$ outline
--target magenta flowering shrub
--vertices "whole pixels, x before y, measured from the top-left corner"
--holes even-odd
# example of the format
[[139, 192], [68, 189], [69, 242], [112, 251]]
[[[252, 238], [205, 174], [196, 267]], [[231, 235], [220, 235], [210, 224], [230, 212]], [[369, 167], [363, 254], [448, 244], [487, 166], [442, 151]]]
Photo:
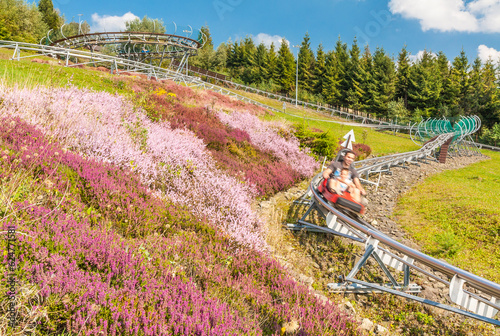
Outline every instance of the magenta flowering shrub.
[[319, 167], [318, 163], [310, 156], [306, 150], [301, 150], [299, 141], [291, 135], [286, 139], [278, 134], [277, 129], [282, 129], [283, 125], [275, 125], [261, 121], [259, 118], [249, 113], [239, 112], [227, 113], [220, 111], [218, 115], [221, 121], [231, 127], [244, 130], [249, 134], [251, 142], [262, 150], [269, 152], [288, 164], [296, 171], [304, 177], [311, 177]]
[[39, 87], [34, 89], [9, 88], [0, 84], [0, 97], [3, 101], [0, 110], [0, 116], [17, 116], [37, 126], [65, 147], [101, 162], [110, 162], [123, 169], [130, 169], [140, 176], [141, 180], [156, 191], [156, 194], [188, 207], [197, 215], [206, 219], [241, 243], [260, 249], [266, 247], [261, 232], [261, 224], [252, 209], [251, 205], [255, 191], [251, 186], [244, 184], [217, 168], [212, 157], [205, 147], [203, 141], [192, 132], [184, 129], [172, 129], [168, 122], [152, 122], [140, 109], [136, 109], [120, 97], [105, 93], [82, 90], [73, 87], [52, 89]]
[[[298, 320], [300, 327], [296, 335], [356, 334], [356, 325], [331, 303], [322, 304], [314, 295], [291, 279], [278, 263], [260, 252], [245, 249], [206, 224], [154, 197], [128, 169], [84, 158], [47, 139], [41, 132], [19, 120], [3, 119], [0, 123], [0, 145], [4, 151], [0, 163], [0, 174], [5, 184], [16, 171], [27, 170], [32, 183], [24, 198], [15, 202], [15, 223], [20, 233], [19, 274], [22, 280], [36, 285], [43, 300], [41, 306], [34, 308], [44, 312], [37, 329], [43, 335], [67, 333], [93, 335], [278, 335], [283, 324], [291, 319]], [[115, 206], [134, 209], [135, 223], [130, 223], [131, 216], [113, 215], [121, 210]], [[143, 226], [138, 234], [132, 230], [124, 230], [123, 226]]]
[[[226, 304], [200, 291], [193, 283], [173, 274], [169, 267], [151, 268], [146, 252], [138, 246], [122, 241], [118, 235], [103, 228], [91, 226], [88, 220], [77, 221], [70, 215], [42, 207], [32, 207], [28, 219], [34, 220], [45, 215], [44, 220], [27, 232], [34, 240], [24, 239], [26, 254], [33, 253], [33, 260], [25, 268], [27, 280], [40, 286], [40, 296], [61, 300], [59, 304], [47, 307], [48, 310], [64, 309], [66, 319], [44, 321], [42, 327], [48, 332], [60, 332], [62, 328], [75, 333], [83, 330], [87, 335], [118, 335], [129, 334], [158, 335], [162, 334], [183, 335], [218, 335], [259, 333], [257, 324], [252, 321], [245, 321]], [[50, 242], [50, 248], [45, 247]]]
[[255, 188], [260, 196], [270, 195], [290, 187], [303, 176], [293, 169], [288, 162], [283, 162], [270, 153], [265, 152], [254, 146], [247, 132], [238, 128], [234, 128], [224, 125], [217, 116], [218, 113], [208, 108], [190, 108], [179, 105], [175, 105], [175, 115], [168, 116], [172, 128], [187, 128], [197, 134], [207, 145], [218, 165], [232, 175], [242, 179]]
[[[223, 151], [216, 150], [212, 150], [212, 155], [222, 167], [244, 180], [256, 188], [258, 194], [261, 196], [271, 195], [277, 192], [282, 191], [292, 186], [299, 180], [301, 176], [291, 168], [288, 164], [273, 160], [269, 157], [262, 155], [261, 157], [250, 155], [254, 152], [250, 152], [247, 158], [244, 146], [242, 153], [236, 153], [236, 156], [232, 155], [227, 149]], [[243, 156], [242, 158], [238, 154]]]
[[[45, 309], [55, 312], [65, 312], [54, 318], [43, 320], [40, 328], [43, 334], [65, 330], [92, 335], [140, 334], [149, 335], [168, 334], [183, 335], [188, 334], [217, 335], [254, 333], [257, 326], [251, 322], [245, 322], [226, 304], [203, 293], [189, 279], [173, 276], [169, 266], [150, 268], [151, 264], [139, 240], [126, 242], [113, 230], [108, 229], [108, 220], [121, 230], [120, 224], [125, 222], [128, 227], [140, 227], [141, 232], [150, 234], [159, 227], [146, 224], [153, 222], [160, 225], [189, 226], [184, 222], [193, 220], [156, 199], [135, 178], [111, 165], [87, 160], [58, 146], [47, 142], [41, 132], [17, 120], [5, 119], [0, 124], [0, 143], [7, 149], [2, 157], [0, 174], [5, 182], [16, 171], [32, 169], [33, 184], [47, 185], [45, 188], [30, 186], [39, 192], [47, 207], [27, 200], [15, 204], [17, 230], [26, 233], [19, 237], [21, 245], [20, 264], [25, 280], [38, 285], [41, 297], [50, 298]], [[116, 200], [126, 209], [128, 204], [137, 223], [129, 222], [130, 214], [113, 216], [109, 209], [120, 213]], [[169, 218], [162, 216], [167, 208]]]

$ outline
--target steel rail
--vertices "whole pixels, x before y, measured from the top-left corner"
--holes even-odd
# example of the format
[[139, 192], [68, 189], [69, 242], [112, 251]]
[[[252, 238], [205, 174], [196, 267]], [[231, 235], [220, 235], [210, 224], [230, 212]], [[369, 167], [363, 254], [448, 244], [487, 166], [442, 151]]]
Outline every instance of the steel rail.
[[404, 254], [425, 265], [448, 276], [452, 277], [456, 275], [460, 278], [466, 280], [471, 287], [481, 291], [496, 298], [500, 298], [500, 285], [471, 273], [458, 268], [447, 263], [429, 256], [423, 253], [408, 247], [387, 236], [379, 231], [369, 228], [341, 212], [332, 206], [320, 195], [315, 186], [311, 182], [310, 189], [315, 201], [340, 219], [361, 232], [376, 239], [387, 246], [399, 252]]
[[[45, 55], [65, 57], [67, 59], [71, 57], [89, 59], [94, 60], [95, 63], [103, 63], [103, 62], [117, 65], [128, 69], [121, 72], [135, 71], [159, 74], [163, 75], [165, 78], [172, 79], [185, 76], [174, 71], [132, 60], [93, 52], [70, 49], [60, 47], [8, 41], [0, 41], [0, 47], [9, 48], [19, 50], [25, 50], [39, 52]], [[38, 55], [30, 55], [28, 56], [15, 56], [11, 59], [17, 59], [24, 58], [35, 57]], [[120, 69], [114, 69], [118, 71]]]
[[242, 88], [246, 91], [250, 91], [268, 97], [275, 97], [272, 99], [277, 99], [280, 101], [287, 101], [294, 105], [296, 101], [298, 105], [315, 109], [319, 112], [323, 111], [322, 110], [337, 114], [341, 116], [344, 115], [352, 118], [371, 122], [385, 128], [409, 129], [411, 127], [407, 125], [399, 125], [369, 117], [352, 113], [339, 110], [327, 107], [312, 103], [302, 101], [291, 98], [274, 93], [269, 92], [241, 84], [215, 77], [204, 73], [189, 69], [190, 72], [203, 76], [211, 78], [224, 83], [227, 85], [235, 87]]
[[171, 43], [185, 48], [198, 49], [203, 45], [199, 41], [186, 37], [177, 35], [157, 33], [135, 32], [99, 32], [97, 33], [92, 33], [72, 36], [64, 39], [60, 39], [52, 42], [50, 46], [61, 46], [58, 44], [63, 44], [78, 47], [81, 43], [105, 44], [124, 43], [132, 41], [132, 40], [143, 44], [147, 42], [153, 43], [157, 41], [163, 40], [165, 45]]
[[446, 133], [438, 136], [438, 137], [435, 141], [426, 144], [421, 148], [415, 151], [401, 153], [380, 157], [373, 158], [354, 162], [353, 164], [359, 174], [368, 174], [373, 171], [379, 170], [384, 167], [390, 168], [392, 166], [398, 165], [405, 162], [411, 162], [421, 158], [424, 158], [434, 151], [447, 141], [454, 133]]
[[467, 143], [477, 147], [480, 149], [484, 148], [487, 149], [494, 151], [500, 151], [500, 147], [497, 147], [480, 143], [472, 141], [464, 141]]
[[409, 294], [403, 292], [378, 285], [362, 281], [352, 278], [346, 278], [347, 281], [382, 291], [386, 292], [403, 297], [409, 299], [413, 300], [439, 308], [463, 315], [467, 317], [476, 319], [493, 324], [500, 327], [500, 321], [482, 316], [474, 313], [469, 312], [446, 305], [413, 295]]

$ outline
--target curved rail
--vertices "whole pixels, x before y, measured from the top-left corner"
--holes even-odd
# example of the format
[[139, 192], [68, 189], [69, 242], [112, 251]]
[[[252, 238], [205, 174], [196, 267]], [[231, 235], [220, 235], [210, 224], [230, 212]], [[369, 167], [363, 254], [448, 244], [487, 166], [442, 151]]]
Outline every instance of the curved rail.
[[[311, 180], [305, 196], [310, 198], [304, 198], [297, 203], [306, 204], [310, 207], [296, 224], [288, 224], [289, 229], [298, 230], [304, 229], [316, 232], [330, 233], [354, 240], [365, 244], [365, 253], [345, 279], [345, 283], [328, 285], [332, 290], [339, 291], [349, 290], [367, 292], [374, 290], [385, 291], [402, 296], [420, 302], [432, 305], [500, 326], [500, 321], [493, 318], [500, 309], [500, 285], [408, 247], [376, 229], [362, 219], [345, 214], [330, 203], [319, 192], [317, 187], [322, 180], [322, 172]], [[416, 151], [392, 155], [355, 162], [354, 165], [360, 174], [380, 173], [382, 171], [388, 171], [390, 167], [425, 159], [428, 156], [433, 156], [444, 145], [457, 136], [457, 132], [449, 132], [437, 136]], [[449, 287], [450, 300], [467, 310], [452, 307], [408, 294], [421, 291], [419, 286], [409, 284], [410, 269], [440, 281]], [[371, 255], [374, 257], [391, 282], [390, 286], [369, 283], [353, 278]], [[308, 222], [309, 215], [313, 211], [317, 211], [326, 221], [326, 227]], [[461, 133], [463, 129], [473, 130], [477, 128], [477, 121], [472, 118], [463, 121], [463, 125], [456, 127]], [[429, 125], [422, 125], [423, 129], [431, 130], [435, 129], [450, 130], [439, 121], [429, 121]], [[404, 284], [399, 284], [389, 271], [388, 266], [404, 273]], [[418, 265], [426, 266], [430, 268], [440, 276], [427, 271]], [[348, 287], [348, 283], [356, 284]], [[491, 297], [485, 300], [485, 295]], [[379, 243], [386, 247], [379, 247]]]
[[[345, 237], [364, 242], [366, 247], [365, 259], [377, 249], [382, 255], [391, 256], [393, 265], [395, 261], [407, 268], [411, 268], [444, 283], [450, 287], [450, 295], [452, 301], [473, 311], [473, 313], [441, 304], [404, 293], [394, 289], [359, 281], [349, 276], [345, 278], [347, 282], [357, 283], [380, 290], [403, 296], [420, 302], [429, 304], [489, 323], [500, 326], [500, 321], [492, 318], [500, 308], [500, 285], [451, 265], [443, 261], [436, 259], [400, 243], [375, 229], [368, 227], [366, 222], [355, 220], [329, 204], [319, 193], [312, 182], [310, 186], [315, 203], [329, 212], [329, 216], [334, 216], [337, 222], [343, 222], [344, 226], [351, 227], [365, 236], [358, 239], [340, 234]], [[433, 270], [452, 278], [449, 282], [423, 270], [414, 263], [415, 261], [427, 266]], [[464, 283], [484, 294], [491, 296], [490, 301], [463, 288]], [[385, 249], [378, 247], [378, 242], [403, 255], [403, 259]], [[376, 257], [382, 267], [385, 261], [380, 260], [380, 257]], [[406, 284], [403, 288], [409, 289], [411, 287]], [[409, 271], [405, 273], [405, 279], [409, 275]], [[387, 273], [387, 269], [383, 268]]]
[[417, 261], [451, 277], [456, 275], [462, 279], [466, 280], [468, 284], [472, 287], [490, 295], [500, 298], [500, 285], [486, 279], [480, 277], [451, 265], [443, 261], [436, 259], [406, 246], [400, 243], [377, 230], [369, 228], [341, 212], [329, 204], [318, 192], [316, 186], [310, 185], [313, 195], [316, 201], [332, 213], [345, 222], [366, 235], [374, 238], [378, 240], [382, 243], [395, 250], [411, 257]]
[[134, 42], [144, 44], [161, 44], [170, 45], [195, 50], [201, 47], [203, 45], [198, 41], [187, 37], [170, 34], [151, 33], [143, 32], [100, 32], [96, 33], [92, 33], [72, 36], [70, 37], [54, 41], [49, 45], [54, 46], [70, 48], [75, 48], [82, 47], [86, 45], [102, 45]]

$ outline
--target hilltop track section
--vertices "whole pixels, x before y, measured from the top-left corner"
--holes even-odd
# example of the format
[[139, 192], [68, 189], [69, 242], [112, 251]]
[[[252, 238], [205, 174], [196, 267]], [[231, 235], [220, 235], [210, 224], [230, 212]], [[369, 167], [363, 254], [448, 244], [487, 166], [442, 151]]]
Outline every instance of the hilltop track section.
[[[302, 230], [332, 234], [364, 244], [365, 252], [355, 264], [347, 276], [340, 275], [341, 282], [327, 285], [333, 292], [351, 292], [356, 293], [387, 292], [453, 312], [499, 326], [500, 322], [494, 318], [500, 309], [500, 285], [453, 266], [408, 247], [379, 231], [358, 216], [347, 212], [326, 200], [317, 188], [323, 179], [321, 173], [313, 178], [305, 195], [294, 203], [306, 208], [297, 223], [286, 225], [291, 230]], [[375, 173], [389, 172], [390, 168], [407, 164], [418, 164], [429, 159], [434, 160], [437, 152], [452, 139], [462, 136], [454, 132], [449, 132], [437, 136], [416, 151], [355, 162], [355, 166], [361, 175], [365, 175], [367, 180], [369, 175]], [[440, 303], [415, 295], [421, 293], [421, 287], [409, 281], [412, 274], [418, 274], [432, 278], [444, 284], [450, 301], [457, 306]], [[387, 279], [387, 283], [372, 283], [355, 278], [370, 257], [373, 257]]]
[[[86, 49], [92, 52], [101, 50], [106, 46], [111, 46], [109, 49], [115, 53], [117, 57], [142, 62], [150, 61], [156, 59], [160, 59], [159, 66], [164, 59], [175, 58], [181, 58], [185, 59], [188, 56], [196, 55], [197, 51], [205, 42], [203, 39], [197, 40], [182, 36], [170, 34], [151, 33], [143, 32], [99, 32], [97, 33], [84, 34], [69, 37], [52, 42], [49, 46], [71, 49]], [[182, 61], [179, 65], [183, 65]]]

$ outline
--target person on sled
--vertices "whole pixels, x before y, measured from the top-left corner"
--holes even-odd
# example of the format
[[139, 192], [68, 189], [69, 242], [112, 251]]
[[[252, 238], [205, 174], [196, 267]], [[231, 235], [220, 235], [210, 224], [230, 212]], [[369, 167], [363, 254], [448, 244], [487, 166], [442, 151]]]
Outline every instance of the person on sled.
[[[328, 180], [327, 183], [327, 188], [331, 191], [338, 191], [343, 192], [340, 187], [340, 182], [348, 186], [344, 191], [346, 190], [351, 193], [352, 198], [357, 202], [361, 204], [361, 196], [365, 196], [366, 192], [360, 182], [359, 175], [356, 170], [352, 165], [356, 158], [356, 154], [353, 151], [349, 150], [345, 153], [343, 160], [339, 161], [332, 161], [331, 163], [323, 173], [323, 178]], [[342, 169], [345, 169], [344, 177], [341, 177]], [[338, 180], [339, 176], [342, 181]]]

